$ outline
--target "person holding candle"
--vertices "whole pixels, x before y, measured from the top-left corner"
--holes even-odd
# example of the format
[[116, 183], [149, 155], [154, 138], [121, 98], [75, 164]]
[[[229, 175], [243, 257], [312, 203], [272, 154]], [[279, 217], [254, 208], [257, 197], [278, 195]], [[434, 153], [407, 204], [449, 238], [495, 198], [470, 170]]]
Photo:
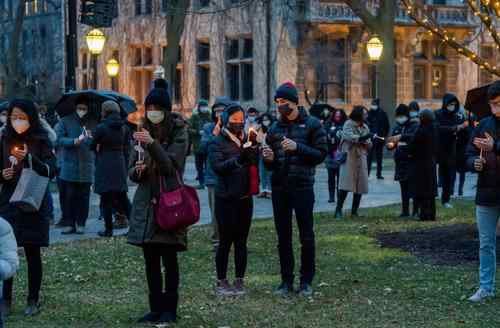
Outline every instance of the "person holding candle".
[[[210, 165], [217, 176], [217, 181], [215, 187], [215, 212], [218, 223], [220, 240], [216, 256], [216, 267], [217, 275], [216, 294], [222, 296], [245, 295], [244, 279], [247, 265], [247, 241], [253, 213], [253, 199], [250, 193], [250, 166], [257, 163], [257, 154], [258, 150], [255, 140], [251, 140], [244, 132], [245, 120], [245, 112], [237, 102], [226, 106], [221, 118], [221, 133], [210, 141], [208, 153]], [[228, 281], [227, 276], [228, 261], [230, 250], [232, 245], [234, 245], [235, 267], [235, 274], [236, 278], [232, 287]]]
[[[45, 196], [39, 211], [32, 213], [25, 212], [10, 203], [10, 199], [15, 190], [23, 168], [31, 166], [40, 175], [52, 178], [55, 174], [55, 159], [47, 132], [41, 124], [35, 104], [31, 101], [18, 99], [11, 102], [8, 111], [9, 117], [1, 139], [0, 162], [3, 168], [0, 177], [0, 183], [2, 187], [0, 194], [0, 216], [4, 217], [13, 227], [18, 245], [24, 248], [28, 269], [28, 289], [27, 306], [25, 310], [25, 316], [31, 316], [37, 314], [40, 310], [40, 292], [42, 280], [42, 271], [41, 248], [49, 246], [49, 222], [47, 216], [43, 215], [47, 205], [47, 200]], [[3, 291], [4, 300], [8, 309], [12, 303], [13, 280], [9, 279], [4, 282]]]
[[[187, 250], [187, 229], [183, 228], [173, 231], [165, 231], [160, 228], [155, 219], [155, 203], [159, 196], [161, 179], [164, 179], [166, 191], [172, 191], [179, 188], [179, 178], [183, 177], [189, 141], [187, 123], [180, 114], [172, 112], [172, 106], [167, 84], [165, 80], [161, 79], [154, 82], [155, 87], [151, 90], [145, 100], [146, 115], [142, 125], [142, 129], [133, 134], [134, 140], [140, 143], [144, 149], [144, 157], [138, 160], [139, 152], [134, 151], [129, 166], [129, 176], [131, 180], [137, 183], [138, 187], [133, 200], [132, 211], [130, 217], [130, 229], [128, 235], [128, 243], [141, 247], [143, 252], [149, 295], [150, 312], [139, 319], [139, 323], [160, 323], [175, 322], [177, 318], [177, 310], [179, 295], [178, 291], [180, 278], [177, 253]], [[162, 276], [162, 263], [163, 263], [165, 280]]]
[[61, 148], [62, 164], [59, 174], [59, 178], [64, 185], [65, 207], [64, 219], [68, 219], [68, 226], [63, 230], [62, 234], [83, 234], [87, 218], [89, 213], [90, 195], [90, 188], [93, 182], [95, 167], [95, 154], [90, 148], [91, 139], [88, 131], [93, 129], [97, 123], [97, 119], [89, 111], [89, 101], [85, 96], [81, 96], [75, 101], [77, 110], [73, 113], [62, 117], [59, 123], [56, 127], [57, 139], [56, 146]]
[[336, 193], [338, 187], [339, 165], [334, 160], [341, 142], [341, 133], [344, 125], [347, 120], [347, 115], [343, 109], [334, 109], [331, 115], [329, 116], [324, 124], [325, 129], [327, 133], [328, 147], [328, 154], [326, 160], [326, 165], [328, 176], [329, 203], [335, 203]]
[[281, 271], [281, 283], [275, 291], [275, 295], [286, 296], [294, 291], [294, 258], [292, 241], [293, 213], [295, 212], [300, 238], [301, 252], [300, 286], [297, 292], [304, 297], [309, 297], [313, 295], [312, 283], [315, 275], [316, 261], [316, 247], [314, 229], [313, 212], [315, 200], [314, 189], [316, 166], [323, 162], [327, 154], [327, 142], [326, 133], [319, 120], [311, 116], [302, 108], [298, 107], [299, 101], [298, 90], [292, 82], [285, 82], [276, 91], [274, 99], [279, 111], [279, 120], [269, 129], [266, 140], [267, 147], [263, 147], [262, 154], [267, 168], [272, 171], [271, 181], [273, 210], [276, 230], [278, 237], [278, 247]]
[[468, 299], [472, 302], [481, 302], [495, 297], [496, 256], [497, 224], [500, 217], [500, 175], [499, 171], [500, 159], [500, 81], [495, 81], [488, 89], [487, 95], [492, 115], [480, 121], [479, 125], [474, 130], [466, 151], [467, 161], [467, 166], [470, 171], [478, 173], [476, 200], [476, 218], [479, 235], [479, 288], [474, 295]]

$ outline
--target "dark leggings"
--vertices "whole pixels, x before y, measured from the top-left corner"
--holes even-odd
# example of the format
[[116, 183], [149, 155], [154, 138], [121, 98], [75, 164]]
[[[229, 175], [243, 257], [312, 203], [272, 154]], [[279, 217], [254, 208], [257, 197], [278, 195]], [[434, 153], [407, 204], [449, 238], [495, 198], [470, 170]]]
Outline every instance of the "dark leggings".
[[219, 244], [216, 256], [216, 261], [217, 279], [222, 280], [227, 278], [228, 259], [231, 247], [234, 243], [235, 269], [236, 278], [244, 278], [247, 265], [247, 240], [250, 228], [253, 211], [253, 200], [251, 197], [243, 199], [228, 199], [215, 196], [215, 212], [219, 230]]
[[149, 291], [151, 295], [160, 296], [163, 292], [163, 280], [161, 266], [162, 262], [165, 270], [165, 293], [177, 293], [179, 285], [179, 270], [177, 258], [177, 252], [168, 246], [157, 244], [150, 244], [152, 245], [145, 244], [143, 247], [147, 280]]
[[[339, 190], [338, 197], [339, 197], [337, 205], [337, 211], [342, 211], [344, 203], [347, 197], [349, 192], [345, 190]], [[357, 214], [357, 212], [359, 208], [362, 196], [362, 194], [354, 193], [353, 192], [352, 212], [353, 214]]]
[[[28, 269], [28, 286], [29, 292], [28, 297], [28, 301], [32, 301], [39, 302], [39, 293], [41, 288], [42, 278], [42, 269], [41, 250], [40, 246], [25, 245], [24, 248]], [[3, 286], [3, 297], [8, 300], [12, 300], [13, 288], [13, 278], [5, 280]]]
[[338, 187], [338, 185], [337, 187], [338, 181], [339, 169], [334, 169], [330, 168], [327, 170], [328, 174], [328, 179], [329, 199], [331, 200], [335, 200], [336, 191]]
[[109, 231], [113, 230], [113, 207], [120, 213], [126, 214], [127, 218], [130, 216], [130, 209], [128, 205], [129, 203], [128, 197], [126, 192], [107, 192], [101, 194], [101, 199], [102, 213], [105, 223], [105, 230]]

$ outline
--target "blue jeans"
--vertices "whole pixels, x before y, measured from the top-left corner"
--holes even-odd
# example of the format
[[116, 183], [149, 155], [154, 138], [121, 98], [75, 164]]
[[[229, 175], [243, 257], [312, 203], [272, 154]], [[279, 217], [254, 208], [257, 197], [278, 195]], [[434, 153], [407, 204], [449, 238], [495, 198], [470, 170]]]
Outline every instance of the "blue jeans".
[[488, 292], [494, 292], [495, 286], [496, 260], [496, 229], [498, 220], [500, 216], [500, 207], [494, 207], [476, 206], [476, 217], [479, 234], [480, 244], [480, 250], [479, 254], [480, 260], [479, 274], [480, 280], [480, 288]]
[[259, 158], [259, 173], [261, 189], [261, 192], [270, 192], [271, 190], [271, 172], [266, 169], [264, 165], [263, 157], [261, 155]]

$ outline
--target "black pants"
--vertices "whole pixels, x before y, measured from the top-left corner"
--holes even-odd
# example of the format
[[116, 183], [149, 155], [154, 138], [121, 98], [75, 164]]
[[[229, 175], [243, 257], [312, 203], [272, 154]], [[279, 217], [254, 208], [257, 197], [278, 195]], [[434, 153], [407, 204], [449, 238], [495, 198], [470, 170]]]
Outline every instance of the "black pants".
[[329, 195], [329, 199], [334, 201], [335, 199], [336, 191], [338, 187], [337, 185], [338, 181], [339, 169], [336, 169], [328, 168], [327, 173], [328, 171], [328, 183]]
[[[349, 192], [345, 190], [339, 190], [338, 197], [336, 212], [342, 212], [345, 201], [347, 198]], [[352, 216], [353, 215], [357, 215], [360, 205], [362, 197], [362, 194], [357, 193], [353, 193], [352, 211], [351, 209]]]
[[107, 192], [101, 194], [101, 199], [102, 213], [105, 223], [105, 227], [106, 231], [113, 231], [113, 209], [115, 209], [120, 213], [125, 214], [129, 219], [130, 212], [128, 196], [126, 192]]
[[282, 281], [293, 284], [294, 278], [294, 256], [292, 242], [292, 215], [295, 210], [301, 245], [301, 259], [300, 282], [310, 284], [312, 283], [315, 273], [315, 240], [313, 214], [313, 210], [315, 199], [314, 190], [288, 190], [278, 189], [273, 186], [273, 193], [272, 197], [275, 225], [278, 237], [278, 248], [280, 260]]
[[436, 211], [435, 200], [436, 199], [428, 197], [430, 198], [421, 198], [423, 199], [418, 198], [417, 200], [419, 205], [420, 213], [419, 218], [420, 216], [420, 220], [425, 221], [434, 221], [436, 218]]
[[[32, 301], [39, 302], [39, 295], [41, 287], [43, 273], [42, 271], [41, 248], [38, 246], [24, 246], [24, 249], [27, 263], [28, 271], [28, 301]], [[12, 300], [13, 288], [13, 278], [5, 280], [3, 284], [3, 298], [8, 300]]]
[[403, 181], [399, 181], [401, 190], [402, 208], [402, 214], [405, 215], [410, 215], [410, 200], [413, 199], [413, 213], [414, 215], [418, 213], [418, 209], [419, 207], [418, 203], [415, 198], [412, 194], [410, 187], [410, 182], [409, 180], [405, 180]]
[[222, 280], [227, 279], [227, 271], [230, 249], [234, 243], [234, 248], [235, 274], [236, 278], [244, 278], [247, 265], [247, 243], [253, 212], [253, 199], [250, 197], [242, 199], [234, 199], [222, 198], [215, 195], [215, 216], [218, 223], [219, 235], [219, 245], [217, 249], [216, 260], [217, 279]]
[[439, 165], [439, 175], [441, 179], [442, 187], [442, 195], [441, 199], [443, 204], [448, 203], [450, 200], [453, 193], [456, 174], [456, 168], [454, 163], [444, 162]]
[[65, 181], [66, 187], [65, 207], [69, 226], [76, 226], [76, 225], [84, 227], [89, 213], [90, 191], [91, 183], [82, 183]]
[[463, 189], [465, 184], [466, 176], [466, 172], [458, 172], [459, 178], [459, 194], [462, 195], [463, 193]]
[[368, 162], [368, 175], [370, 175], [371, 171], [372, 164], [374, 157], [376, 158], [377, 172], [377, 177], [381, 177], [382, 175], [383, 154], [384, 150], [384, 142], [379, 140], [374, 139], [373, 146], [368, 154], [367, 158]]
[[199, 181], [200, 185], [205, 185], [205, 171], [207, 158], [206, 158], [205, 154], [201, 153], [196, 153], [195, 156], [195, 165], [197, 172], [197, 180]]
[[61, 212], [61, 217], [59, 222], [63, 224], [68, 224], [69, 220], [68, 219], [66, 205], [66, 189], [67, 191], [66, 181], [63, 180], [58, 177], [57, 180], [57, 184], [59, 192], [59, 201]]
[[[177, 252], [167, 245], [157, 244], [145, 244], [143, 247], [143, 251], [145, 262], [145, 268], [150, 298], [151, 312], [163, 312], [161, 302], [165, 303], [173, 302], [174, 304], [172, 309], [167, 309], [167, 310], [175, 311], [177, 304], [179, 282], [180, 280], [179, 273], [179, 269], [177, 257]], [[164, 287], [161, 266], [163, 264], [165, 275], [165, 289]], [[162, 296], [166, 294], [169, 299], [165, 300]]]

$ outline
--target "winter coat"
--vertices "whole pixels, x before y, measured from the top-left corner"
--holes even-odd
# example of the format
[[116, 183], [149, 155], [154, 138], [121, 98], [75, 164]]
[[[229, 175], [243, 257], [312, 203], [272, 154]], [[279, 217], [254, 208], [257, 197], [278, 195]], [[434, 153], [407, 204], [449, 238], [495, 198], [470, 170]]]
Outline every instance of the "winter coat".
[[134, 245], [141, 246], [145, 244], [161, 244], [170, 246], [174, 251], [183, 251], [187, 249], [187, 229], [183, 228], [176, 231], [164, 231], [156, 224], [153, 201], [160, 195], [160, 176], [164, 177], [166, 191], [171, 191], [179, 188], [178, 176], [182, 177], [184, 172], [186, 156], [188, 151], [188, 136], [187, 125], [182, 116], [176, 113], [171, 113], [169, 119], [173, 120], [173, 127], [165, 143], [161, 144], [155, 140], [152, 144], [145, 147], [145, 169], [140, 176], [135, 169], [135, 164], [137, 160], [137, 152], [133, 152], [129, 167], [129, 177], [139, 185], [134, 197], [130, 221], [130, 227], [128, 235], [128, 242]]
[[415, 186], [415, 197], [418, 199], [434, 199], [437, 194], [436, 158], [437, 150], [438, 130], [435, 124], [429, 124], [427, 125], [420, 125], [416, 131], [412, 142], [409, 143], [409, 153], [413, 160], [417, 169]]
[[93, 124], [89, 124], [85, 120], [81, 120], [77, 114], [73, 113], [62, 118], [56, 126], [57, 140], [56, 146], [62, 149], [61, 153], [62, 157], [61, 167], [59, 177], [63, 180], [71, 182], [88, 183], [92, 183], [94, 178], [95, 162], [95, 154], [90, 148], [91, 139], [88, 139], [79, 145], [74, 145], [74, 140], [82, 134], [84, 125], [89, 132], [93, 129]]
[[17, 271], [19, 266], [19, 262], [17, 250], [17, 244], [15, 236], [12, 228], [10, 224], [4, 219], [0, 217], [0, 281], [6, 280], [12, 277]]
[[[301, 109], [298, 119], [292, 122], [277, 121], [271, 126], [267, 134], [266, 142], [273, 151], [275, 156], [274, 161], [270, 163], [266, 163], [266, 168], [272, 172], [271, 182], [273, 189], [298, 190], [309, 190], [313, 188], [315, 180], [315, 167], [323, 162], [327, 154], [327, 146], [326, 133], [319, 120], [307, 114], [305, 110]], [[297, 143], [297, 150], [292, 153], [285, 153], [281, 146], [282, 138], [287, 137]]]
[[257, 164], [257, 154], [256, 151], [250, 163], [240, 164], [238, 160], [243, 147], [238, 145], [227, 136], [223, 131], [219, 136], [212, 138], [209, 144], [209, 163], [218, 178], [215, 187], [215, 195], [222, 198], [241, 199], [249, 196], [250, 185], [249, 164]]
[[[214, 138], [213, 131], [216, 125], [213, 121], [210, 123], [206, 123], [203, 128], [204, 133], [201, 139], [200, 150], [204, 155], [208, 157], [209, 152], [208, 150], [210, 141]], [[217, 182], [217, 176], [213, 170], [209, 160], [207, 161], [206, 168], [204, 172], [205, 174], [205, 184], [208, 186], [215, 186]]]
[[328, 151], [326, 158], [325, 163], [327, 169], [334, 169], [339, 168], [334, 164], [334, 160], [339, 146], [341, 141], [341, 135], [343, 127], [343, 124], [337, 125], [332, 122], [333, 121], [328, 121], [324, 127], [327, 133]]
[[27, 144], [30, 155], [16, 165], [14, 178], [10, 180], [5, 180], [0, 174], [0, 184], [2, 184], [2, 189], [0, 193], [0, 215], [10, 223], [14, 231], [18, 245], [21, 247], [26, 245], [49, 246], [49, 221], [47, 215], [43, 214], [47, 212], [47, 196], [45, 196], [39, 211], [34, 213], [23, 212], [13, 205], [10, 204], [10, 199], [15, 190], [23, 168], [29, 166], [29, 157], [31, 157], [32, 167], [39, 175], [47, 176], [52, 179], [55, 175], [55, 164], [56, 160], [51, 147], [50, 142], [46, 136], [33, 136], [26, 139], [17, 137], [13, 138], [2, 136], [0, 144], [0, 162], [3, 168], [11, 167], [11, 163], [9, 159], [12, 149], [16, 146]]
[[193, 152], [198, 155], [201, 151], [201, 141], [203, 134], [203, 128], [206, 123], [210, 123], [212, 121], [210, 113], [199, 113], [197, 114], [193, 114], [189, 120], [189, 134], [190, 140], [193, 146]]
[[479, 124], [474, 131], [467, 148], [466, 154], [467, 158], [467, 167], [470, 171], [475, 172], [474, 163], [475, 159], [479, 158], [480, 152], [473, 143], [474, 138], [479, 137], [484, 138], [486, 133], [493, 137], [495, 144], [495, 149], [491, 152], [483, 152], [483, 157], [486, 161], [485, 167], [482, 171], [478, 173], [478, 177], [476, 197], [476, 204], [479, 206], [485, 206], [489, 207], [500, 206], [500, 120], [492, 116], [481, 120]]
[[368, 115], [367, 123], [371, 133], [375, 134], [381, 137], [387, 137], [390, 131], [390, 125], [388, 117], [385, 111], [381, 107], [377, 110], [369, 110]]
[[[469, 143], [470, 138], [474, 130], [473, 122], [469, 122], [470, 124], [469, 126], [463, 129], [457, 133], [457, 141], [456, 164], [457, 172], [464, 173], [468, 171], [467, 164], [466, 165], [467, 160], [466, 153], [467, 147]], [[462, 121], [466, 121], [463, 118]]]
[[394, 129], [392, 135], [401, 135], [401, 140], [398, 142], [397, 147], [394, 152], [395, 170], [395, 181], [403, 181], [414, 180], [416, 172], [415, 162], [413, 158], [409, 152], [409, 146], [413, 141], [416, 132], [419, 126], [419, 124], [414, 121], [409, 120], [408, 122], [402, 125], [397, 125]]
[[438, 159], [438, 163], [446, 163], [453, 166], [456, 165], [457, 143], [457, 126], [463, 123], [463, 119], [458, 115], [460, 107], [457, 105], [454, 112], [448, 112], [447, 107], [450, 103], [455, 102], [458, 104], [458, 100], [453, 94], [446, 94], [443, 99], [443, 104], [441, 109], [436, 112], [436, 119], [439, 131], [439, 145], [438, 150], [439, 154]]
[[344, 125], [341, 135], [342, 140], [339, 151], [347, 153], [347, 160], [340, 166], [339, 175], [339, 190], [343, 190], [355, 193], [362, 194], [368, 193], [368, 177], [367, 156], [371, 143], [370, 139], [363, 142], [359, 142], [359, 138], [365, 136], [371, 132], [366, 124], [360, 127], [356, 122], [348, 119]]
[[52, 147], [55, 147], [57, 140], [57, 135], [53, 128], [51, 126], [45, 119], [40, 117], [40, 122], [43, 128], [47, 131], [48, 137]]
[[96, 152], [96, 159], [95, 180], [94, 189], [96, 193], [100, 194], [108, 192], [125, 192], [128, 190], [127, 179], [128, 173], [129, 140], [130, 131], [118, 113], [109, 116], [101, 123], [96, 128], [92, 138], [90, 148]]

